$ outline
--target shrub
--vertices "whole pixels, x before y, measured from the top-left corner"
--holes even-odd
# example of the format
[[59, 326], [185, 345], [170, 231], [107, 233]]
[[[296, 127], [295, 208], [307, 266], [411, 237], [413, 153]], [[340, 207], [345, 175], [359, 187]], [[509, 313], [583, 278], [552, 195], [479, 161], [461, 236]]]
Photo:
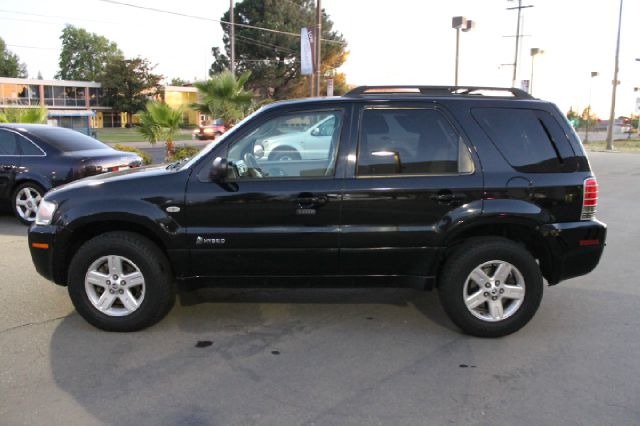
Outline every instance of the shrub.
[[117, 143], [114, 147], [115, 150], [126, 152], [132, 152], [137, 154], [141, 157], [142, 157], [144, 165], [148, 165], [152, 163], [152, 159], [151, 155], [137, 148], [129, 146], [122, 145]]
[[179, 160], [184, 158], [188, 158], [192, 157], [198, 153], [202, 148], [188, 145], [183, 145], [180, 147], [175, 149], [175, 152], [173, 158], [175, 160]]

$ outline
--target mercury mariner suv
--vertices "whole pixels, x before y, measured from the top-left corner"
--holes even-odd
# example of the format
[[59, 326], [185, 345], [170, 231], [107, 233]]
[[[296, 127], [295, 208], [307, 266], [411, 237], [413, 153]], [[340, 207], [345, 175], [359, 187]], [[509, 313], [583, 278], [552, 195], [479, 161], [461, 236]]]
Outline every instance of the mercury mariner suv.
[[[135, 331], [157, 323], [172, 307], [178, 285], [226, 285], [230, 282], [251, 283], [250, 277], [278, 286], [357, 286], [399, 285], [438, 290], [444, 309], [456, 325], [470, 335], [496, 337], [516, 332], [532, 318], [542, 299], [544, 280], [550, 285], [591, 272], [597, 266], [605, 245], [606, 226], [595, 219], [599, 188], [579, 139], [557, 107], [516, 89], [424, 86], [364, 86], [339, 97], [278, 102], [261, 108], [188, 161], [116, 172], [83, 179], [49, 191], [43, 199], [29, 233], [29, 248], [38, 273], [67, 289], [77, 311], [94, 326], [111, 331]], [[297, 154], [272, 156], [271, 142], [295, 139]], [[308, 132], [321, 122], [322, 131]], [[319, 149], [318, 138], [327, 146]]]

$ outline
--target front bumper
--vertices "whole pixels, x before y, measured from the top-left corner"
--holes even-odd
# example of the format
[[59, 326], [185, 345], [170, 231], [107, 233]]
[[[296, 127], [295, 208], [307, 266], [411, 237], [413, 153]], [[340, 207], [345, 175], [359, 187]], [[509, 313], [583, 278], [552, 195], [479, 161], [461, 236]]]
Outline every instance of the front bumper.
[[45, 278], [59, 285], [66, 285], [66, 272], [64, 269], [64, 259], [62, 258], [64, 250], [60, 250], [61, 240], [57, 235], [59, 230], [54, 226], [46, 226], [32, 225], [29, 231], [28, 238], [28, 242], [32, 260], [37, 272]]
[[550, 284], [556, 284], [560, 281], [590, 273], [598, 264], [606, 244], [606, 235], [607, 229], [606, 224], [596, 220], [550, 224], [540, 227], [540, 231], [547, 243], [550, 261], [543, 265], [543, 272], [545, 277]]

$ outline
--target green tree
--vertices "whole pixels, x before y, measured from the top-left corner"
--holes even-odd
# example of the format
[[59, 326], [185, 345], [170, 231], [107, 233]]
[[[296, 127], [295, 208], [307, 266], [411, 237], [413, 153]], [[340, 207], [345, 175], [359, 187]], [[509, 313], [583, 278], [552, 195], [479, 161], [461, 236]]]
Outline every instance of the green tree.
[[170, 85], [175, 86], [183, 86], [191, 83], [179, 77], [174, 77], [176, 78], [172, 78], [170, 82]]
[[166, 160], [171, 159], [174, 154], [174, 137], [183, 121], [183, 108], [174, 109], [162, 102], [154, 101], [146, 103], [146, 109], [139, 112], [140, 121], [139, 132], [144, 136], [146, 140], [153, 144], [163, 139], [166, 144]]
[[0, 111], [0, 123], [20, 123], [41, 124], [45, 124], [48, 116], [48, 110], [43, 107], [39, 107], [35, 108], [13, 108]]
[[25, 64], [21, 62], [16, 54], [7, 49], [6, 44], [2, 38], [0, 38], [0, 77], [27, 78], [27, 69]]
[[207, 114], [213, 118], [222, 118], [227, 126], [232, 126], [250, 112], [252, 106], [253, 92], [245, 89], [245, 85], [252, 74], [248, 71], [237, 78], [228, 71], [224, 71], [208, 80], [194, 83], [194, 85], [199, 91], [201, 102], [192, 105], [193, 108], [202, 113]]
[[107, 65], [101, 80], [104, 99], [107, 106], [111, 106], [115, 111], [127, 113], [127, 126], [131, 125], [131, 116], [145, 107], [148, 100], [156, 95], [163, 77], [152, 72], [155, 67], [147, 59], [139, 58], [123, 59], [117, 58], [110, 61]]
[[[251, 28], [236, 26], [236, 69], [240, 74], [246, 71], [252, 71], [248, 86], [256, 91], [261, 98], [287, 99], [286, 98], [307, 96], [309, 91], [306, 78], [300, 74], [300, 38], [292, 35], [267, 32]], [[235, 6], [235, 22], [255, 26], [299, 34], [302, 27], [312, 27], [315, 21], [315, 2], [311, 0], [245, 0]], [[348, 54], [343, 36], [333, 29], [334, 24], [323, 9], [322, 26], [322, 38], [333, 42], [322, 42], [322, 73], [334, 71], [345, 62]], [[221, 24], [224, 32], [223, 40], [226, 54], [222, 53], [218, 47], [211, 48], [215, 60], [210, 71], [211, 76], [229, 68], [230, 44], [229, 24]], [[334, 94], [343, 94], [347, 89], [344, 75], [340, 73], [334, 77]], [[221, 19], [229, 22], [228, 10]], [[326, 84], [322, 84], [322, 92], [326, 94]]]
[[108, 63], [116, 59], [123, 59], [123, 55], [116, 43], [111, 41], [104, 37], [94, 33], [90, 33], [84, 29], [76, 27], [72, 25], [66, 25], [60, 38], [62, 42], [62, 49], [59, 59], [59, 70], [55, 77], [62, 79], [92, 81], [100, 81]]

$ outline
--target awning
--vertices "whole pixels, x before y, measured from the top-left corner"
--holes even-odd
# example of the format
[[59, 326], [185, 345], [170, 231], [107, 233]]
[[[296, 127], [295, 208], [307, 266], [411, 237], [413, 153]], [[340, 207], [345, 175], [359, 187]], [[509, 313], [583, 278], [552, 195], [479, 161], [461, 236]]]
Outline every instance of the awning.
[[51, 117], [87, 117], [96, 115], [95, 111], [91, 110], [48, 110], [48, 116]]

